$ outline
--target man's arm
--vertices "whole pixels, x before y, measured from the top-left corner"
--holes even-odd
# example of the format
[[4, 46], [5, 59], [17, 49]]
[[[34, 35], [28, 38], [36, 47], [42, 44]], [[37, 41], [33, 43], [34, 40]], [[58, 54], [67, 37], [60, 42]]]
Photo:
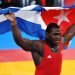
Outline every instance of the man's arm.
[[[34, 42], [36, 41], [32, 41], [27, 39], [23, 39], [19, 30], [17, 26], [17, 22], [14, 14], [8, 14], [4, 16], [7, 18], [10, 22], [11, 20], [12, 31], [15, 42], [21, 47], [25, 50], [28, 51], [32, 51], [32, 50], [36, 51], [40, 51], [36, 49], [38, 49], [36, 45], [34, 45]], [[34, 50], [34, 49], [35, 49], [36, 50]]]
[[68, 45], [71, 40], [75, 35], [75, 24], [73, 24], [67, 31], [63, 36], [64, 38], [64, 42], [63, 43], [64, 47], [67, 46], [67, 43]]

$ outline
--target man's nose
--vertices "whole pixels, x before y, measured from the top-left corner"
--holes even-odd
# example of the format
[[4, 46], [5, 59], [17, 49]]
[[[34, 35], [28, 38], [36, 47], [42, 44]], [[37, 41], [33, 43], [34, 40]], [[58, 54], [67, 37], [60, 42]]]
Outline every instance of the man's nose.
[[59, 39], [60, 39], [60, 35], [57, 35], [56, 38]]

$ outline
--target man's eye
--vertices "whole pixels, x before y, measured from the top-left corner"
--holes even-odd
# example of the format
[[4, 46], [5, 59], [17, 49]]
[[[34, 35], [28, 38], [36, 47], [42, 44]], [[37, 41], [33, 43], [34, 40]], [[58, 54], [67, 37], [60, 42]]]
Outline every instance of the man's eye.
[[54, 33], [54, 35], [61, 35], [61, 33]]
[[54, 33], [54, 35], [58, 35], [58, 33]]

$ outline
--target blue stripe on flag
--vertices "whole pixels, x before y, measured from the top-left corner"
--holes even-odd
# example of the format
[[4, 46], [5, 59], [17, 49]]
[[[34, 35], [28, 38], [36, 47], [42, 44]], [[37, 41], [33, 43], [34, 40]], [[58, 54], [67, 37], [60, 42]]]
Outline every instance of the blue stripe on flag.
[[[40, 25], [36, 23], [25, 20], [24, 20], [19, 17], [17, 17], [18, 25], [21, 30], [32, 36], [39, 37], [40, 39], [44, 39], [45, 37], [45, 30], [41, 29], [41, 25]], [[11, 30], [11, 26], [9, 21], [7, 20], [3, 20], [5, 21], [1, 21], [0, 24], [1, 25], [0, 30], [0, 34], [3, 34]], [[5, 9], [1, 10], [3, 9], [0, 10], [0, 14], [6, 14], [10, 12], [16, 12], [22, 10], [19, 8], [10, 7]], [[37, 6], [31, 9], [33, 11], [38, 11], [36, 12], [41, 11], [45, 9], [43, 8], [42, 7], [37, 5]], [[26, 10], [28, 8], [24, 9], [26, 8], [23, 9]], [[30, 7], [29, 6], [29, 8], [30, 8]]]
[[[45, 30], [41, 29], [41, 26], [38, 24], [33, 23], [22, 19], [21, 18], [17, 18], [17, 24], [21, 30], [27, 33], [32, 36], [39, 37], [40, 39], [44, 39], [45, 37]], [[1, 26], [0, 27], [0, 34], [6, 33], [7, 32], [11, 30], [11, 28], [10, 21], [7, 20], [0, 23]]]
[[9, 8], [1, 9], [0, 10], [0, 14], [7, 14], [11, 11], [12, 12], [16, 12], [21, 9], [17, 7], [7, 7]]

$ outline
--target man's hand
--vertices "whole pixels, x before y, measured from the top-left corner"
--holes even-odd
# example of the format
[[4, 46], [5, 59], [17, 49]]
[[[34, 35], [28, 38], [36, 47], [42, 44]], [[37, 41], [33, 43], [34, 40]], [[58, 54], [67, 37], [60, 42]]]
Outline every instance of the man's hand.
[[16, 25], [17, 24], [15, 14], [14, 13], [10, 13], [10, 14], [3, 15], [10, 21], [11, 21], [12, 25]]
[[8, 20], [12, 22], [13, 20], [14, 22], [15, 16], [13, 13], [9, 13], [11, 14], [6, 14], [5, 16]]

